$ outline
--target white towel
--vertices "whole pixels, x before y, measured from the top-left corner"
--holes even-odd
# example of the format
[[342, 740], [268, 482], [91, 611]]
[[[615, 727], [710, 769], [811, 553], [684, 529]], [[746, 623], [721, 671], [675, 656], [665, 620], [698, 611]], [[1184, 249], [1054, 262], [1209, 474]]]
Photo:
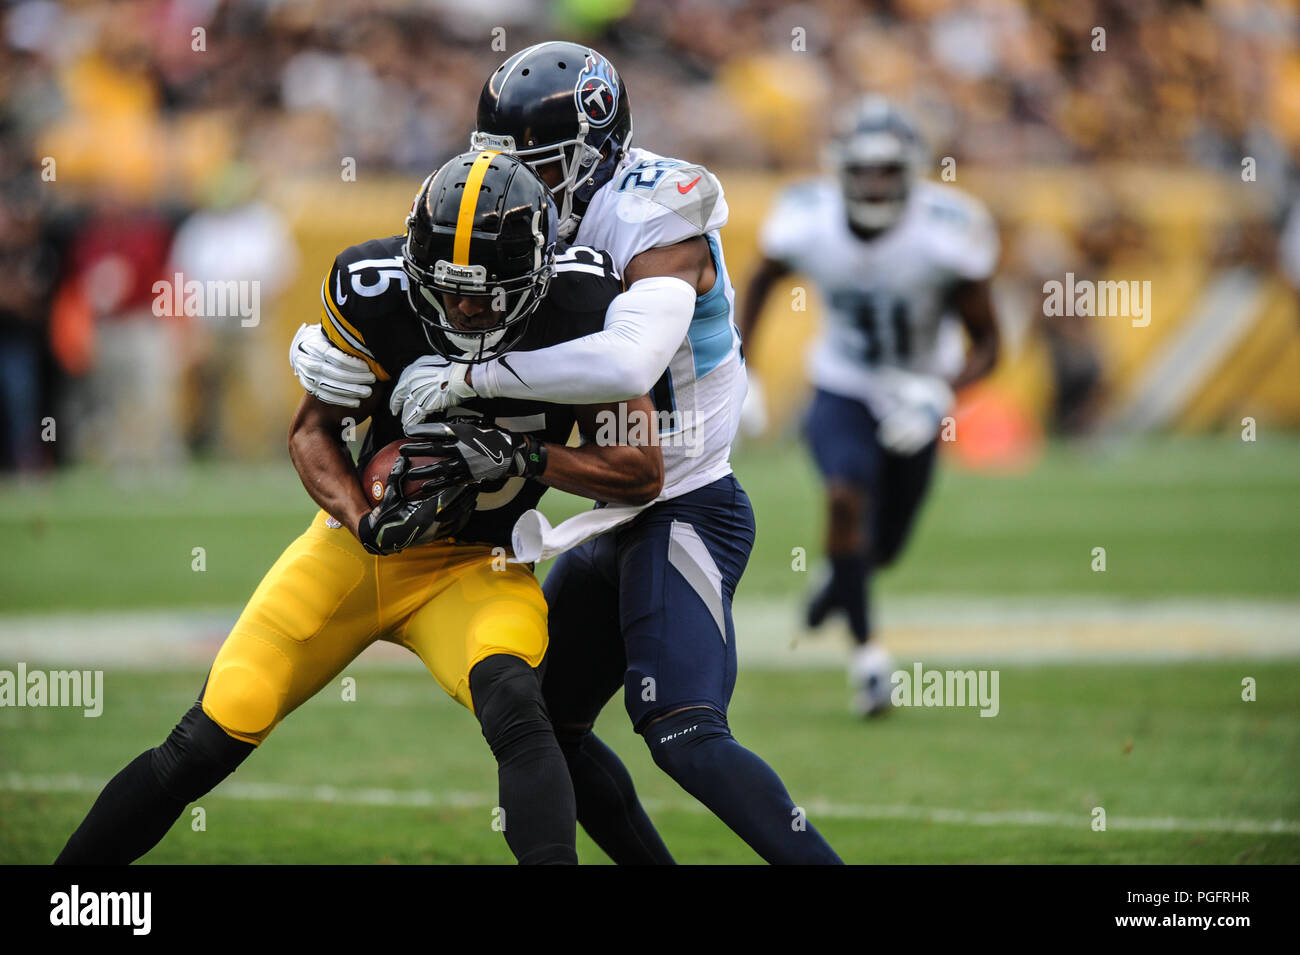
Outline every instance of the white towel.
[[639, 505], [615, 505], [589, 510], [569, 519], [554, 527], [540, 511], [534, 509], [526, 512], [518, 519], [512, 531], [513, 563], [530, 563], [551, 558], [630, 520], [651, 504]]

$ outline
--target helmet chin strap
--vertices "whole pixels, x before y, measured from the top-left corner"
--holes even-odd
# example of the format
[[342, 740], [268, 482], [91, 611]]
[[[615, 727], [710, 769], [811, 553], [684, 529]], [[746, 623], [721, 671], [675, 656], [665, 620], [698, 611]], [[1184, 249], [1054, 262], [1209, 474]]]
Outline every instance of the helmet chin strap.
[[460, 350], [464, 356], [473, 357], [481, 357], [484, 353], [494, 349], [503, 337], [506, 329], [502, 328], [482, 336], [466, 336], [444, 329], [444, 334], [450, 342]]
[[581, 222], [581, 215], [573, 212], [558, 225], [557, 232], [558, 239], [567, 245], [572, 243], [576, 237], [577, 232]]
[[567, 215], [561, 219], [557, 228], [557, 238], [566, 245], [573, 243], [582, 220], [590, 201], [590, 195], [587, 199], [579, 198], [577, 194], [578, 189], [568, 193]]

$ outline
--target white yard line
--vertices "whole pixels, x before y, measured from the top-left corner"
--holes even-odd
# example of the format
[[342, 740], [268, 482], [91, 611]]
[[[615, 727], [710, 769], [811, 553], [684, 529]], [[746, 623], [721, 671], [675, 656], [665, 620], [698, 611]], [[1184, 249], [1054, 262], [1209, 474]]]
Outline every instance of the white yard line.
[[[1166, 599], [1149, 601], [1047, 597], [998, 599], [906, 597], [880, 602], [876, 632], [882, 644], [899, 660], [1022, 663], [1119, 663], [1234, 658], [1300, 658], [1300, 602]], [[743, 596], [737, 607], [737, 643], [743, 665], [799, 667], [842, 666], [847, 658], [848, 634], [842, 623], [826, 627], [824, 632], [810, 633], [801, 626], [802, 605], [789, 600], [745, 603]]]
[[[401, 790], [382, 788], [348, 789], [325, 785], [315, 786], [227, 781], [211, 797], [257, 802], [278, 801], [346, 806], [477, 810], [494, 808], [499, 800], [495, 794], [451, 791]], [[975, 827], [1037, 827], [1086, 830], [1091, 826], [1091, 815], [1032, 811], [981, 811], [903, 806], [879, 806], [812, 799], [803, 806], [808, 815], [863, 820], [900, 820]], [[1300, 821], [1280, 819], [1268, 820], [1228, 818], [1131, 817], [1108, 815], [1107, 831], [1148, 831], [1213, 832], [1244, 834], [1300, 834]], [[43, 776], [11, 772], [0, 776], [0, 790], [20, 792], [96, 794], [106, 782], [73, 775]], [[705, 806], [690, 800], [646, 800], [644, 805], [651, 811], [705, 813]]]
[[[880, 601], [878, 628], [880, 641], [900, 660], [1020, 663], [1109, 663], [1227, 658], [1300, 658], [1300, 602], [1196, 599], [1120, 600], [1049, 597], [1003, 599], [913, 596]], [[0, 668], [20, 661], [52, 665], [138, 669], [207, 665], [238, 614], [238, 607], [177, 611], [80, 612], [0, 616]], [[735, 609], [737, 642], [743, 666], [761, 668], [814, 668], [843, 666], [850, 645], [844, 625], [835, 623], [814, 634], [803, 629], [798, 598], [752, 598], [742, 593]], [[366, 651], [359, 664], [420, 666], [408, 652], [382, 643]]]

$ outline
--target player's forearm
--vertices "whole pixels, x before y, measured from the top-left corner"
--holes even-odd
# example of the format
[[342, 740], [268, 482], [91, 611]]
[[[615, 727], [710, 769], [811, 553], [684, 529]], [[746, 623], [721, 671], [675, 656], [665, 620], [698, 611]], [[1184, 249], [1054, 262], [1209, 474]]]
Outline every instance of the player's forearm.
[[986, 281], [964, 283], [955, 290], [953, 304], [965, 328], [970, 342], [964, 366], [950, 384], [955, 391], [988, 375], [996, 365], [1000, 347], [1000, 334], [993, 303], [990, 283]]
[[738, 310], [737, 323], [742, 342], [750, 344], [755, 333], [767, 298], [778, 279], [789, 271], [781, 264], [772, 260], [765, 259], [754, 272], [747, 286]]
[[[350, 452], [342, 440], [340, 429], [301, 405], [289, 433], [289, 453], [302, 482], [309, 495], [320, 507], [355, 534], [360, 518], [371, 510], [360, 484]], [[305, 395], [304, 404], [315, 399]]]
[[591, 404], [632, 399], [651, 390], [685, 337], [694, 312], [695, 292], [684, 280], [658, 276], [639, 280], [610, 304], [603, 331], [535, 351], [518, 352], [470, 369], [469, 383], [480, 396], [539, 400], [569, 404]]
[[990, 339], [975, 343], [968, 349], [965, 364], [951, 384], [952, 389], [956, 391], [985, 377], [992, 372], [996, 364], [999, 350], [998, 341], [996, 335]]
[[590, 444], [575, 448], [548, 444], [546, 470], [538, 479], [548, 486], [595, 500], [616, 504], [644, 504], [654, 500], [662, 490], [663, 476], [662, 456], [658, 447], [604, 446]]

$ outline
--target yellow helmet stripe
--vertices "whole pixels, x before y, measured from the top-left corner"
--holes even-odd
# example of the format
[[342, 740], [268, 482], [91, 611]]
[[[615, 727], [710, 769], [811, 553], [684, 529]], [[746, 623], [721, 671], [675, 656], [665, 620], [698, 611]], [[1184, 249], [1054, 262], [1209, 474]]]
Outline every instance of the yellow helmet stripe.
[[482, 183], [492, 159], [500, 151], [483, 151], [478, 155], [471, 168], [463, 192], [459, 209], [453, 248], [453, 265], [469, 265], [468, 259], [473, 220]]

